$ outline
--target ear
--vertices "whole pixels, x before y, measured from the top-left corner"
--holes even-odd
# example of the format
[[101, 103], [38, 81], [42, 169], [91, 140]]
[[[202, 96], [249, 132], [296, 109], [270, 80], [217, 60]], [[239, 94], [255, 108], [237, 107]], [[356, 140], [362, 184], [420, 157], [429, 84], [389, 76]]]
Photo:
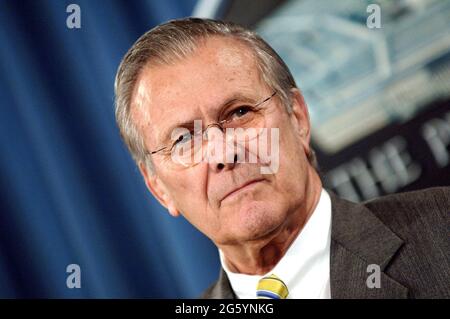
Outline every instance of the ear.
[[139, 168], [148, 189], [159, 202], [163, 206], [168, 210], [170, 215], [177, 218], [180, 214], [179, 210], [176, 208], [175, 204], [165, 186], [158, 176], [156, 174], [149, 172], [148, 166], [141, 162], [139, 164]]
[[292, 88], [291, 91], [291, 104], [292, 108], [291, 119], [300, 139], [301, 142], [305, 150], [306, 154], [310, 154], [310, 127], [311, 129], [309, 114], [307, 106], [302, 94], [301, 93], [298, 88]]

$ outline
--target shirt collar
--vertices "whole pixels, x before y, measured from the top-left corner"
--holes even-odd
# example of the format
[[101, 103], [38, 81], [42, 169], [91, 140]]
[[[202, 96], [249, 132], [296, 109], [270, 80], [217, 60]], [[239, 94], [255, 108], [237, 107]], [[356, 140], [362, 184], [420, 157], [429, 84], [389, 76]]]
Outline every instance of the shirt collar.
[[[329, 280], [329, 257], [331, 226], [331, 201], [329, 196], [323, 188], [322, 190], [319, 201], [311, 216], [285, 254], [274, 268], [265, 275], [249, 275], [231, 272], [225, 264], [223, 252], [219, 250], [220, 261], [228, 277], [233, 290], [238, 298], [255, 298], [257, 284], [260, 279], [265, 276], [274, 273], [284, 281], [290, 291], [301, 285], [308, 285], [309, 292], [319, 294], [325, 283], [320, 282], [309, 283], [310, 280], [316, 280], [318, 276], [324, 280]], [[326, 261], [321, 263], [323, 267], [312, 267], [316, 261], [321, 258], [328, 258]]]

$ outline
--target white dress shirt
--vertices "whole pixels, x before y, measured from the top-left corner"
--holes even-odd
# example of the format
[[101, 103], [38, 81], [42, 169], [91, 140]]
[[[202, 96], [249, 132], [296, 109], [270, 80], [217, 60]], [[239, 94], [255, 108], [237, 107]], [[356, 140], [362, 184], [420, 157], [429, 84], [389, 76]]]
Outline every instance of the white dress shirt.
[[274, 274], [277, 276], [287, 285], [289, 292], [287, 299], [330, 299], [330, 253], [331, 231], [331, 201], [329, 196], [323, 188], [322, 190], [319, 201], [313, 213], [297, 237], [293, 242], [283, 257], [273, 269], [263, 276], [257, 275], [249, 275], [231, 272], [227, 267], [224, 261], [223, 253], [219, 250], [220, 259], [222, 266], [228, 276], [232, 288], [237, 297], [241, 299], [249, 299], [256, 298], [256, 290], [258, 282], [262, 277]]

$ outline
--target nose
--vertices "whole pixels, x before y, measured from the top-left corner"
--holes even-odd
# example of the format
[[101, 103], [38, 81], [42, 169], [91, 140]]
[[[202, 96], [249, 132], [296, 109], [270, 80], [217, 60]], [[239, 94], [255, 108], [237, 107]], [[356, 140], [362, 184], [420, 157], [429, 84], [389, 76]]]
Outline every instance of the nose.
[[206, 136], [207, 140], [207, 158], [208, 164], [211, 170], [218, 173], [222, 171], [230, 170], [234, 168], [238, 162], [239, 158], [237, 148], [234, 144], [234, 140], [228, 141], [224, 133], [220, 128], [216, 127], [210, 127]]
[[[217, 172], [233, 169], [237, 163], [238, 159], [238, 155], [236, 154], [234, 154], [233, 160], [231, 163], [227, 163], [228, 162], [224, 161], [217, 163], [213, 163], [213, 169]], [[224, 162], [226, 163], [222, 163], [223, 162]]]

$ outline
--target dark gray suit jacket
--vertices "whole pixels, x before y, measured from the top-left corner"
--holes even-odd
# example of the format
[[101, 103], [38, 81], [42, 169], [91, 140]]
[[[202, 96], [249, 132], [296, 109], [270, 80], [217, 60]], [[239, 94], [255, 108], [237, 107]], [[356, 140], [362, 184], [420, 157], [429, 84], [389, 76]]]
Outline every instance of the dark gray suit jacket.
[[[450, 298], [450, 186], [385, 196], [360, 204], [344, 200], [329, 192], [332, 204], [332, 219], [330, 265], [331, 298]], [[227, 299], [236, 298], [226, 274], [222, 269], [217, 282], [204, 292], [201, 298]], [[380, 288], [368, 288], [366, 281], [373, 272], [366, 269], [371, 264], [378, 264], [381, 270]]]

